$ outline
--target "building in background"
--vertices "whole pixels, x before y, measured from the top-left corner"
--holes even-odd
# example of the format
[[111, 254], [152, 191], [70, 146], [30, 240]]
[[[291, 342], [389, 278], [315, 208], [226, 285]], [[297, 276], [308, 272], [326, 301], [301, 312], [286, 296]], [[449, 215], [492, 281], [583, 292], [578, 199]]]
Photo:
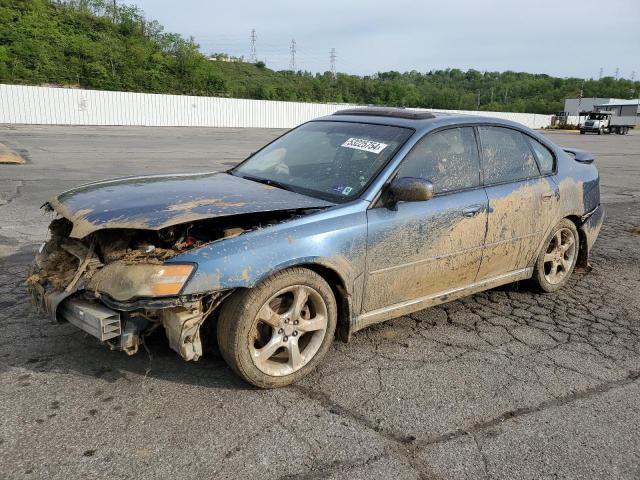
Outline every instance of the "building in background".
[[600, 104], [608, 103], [609, 101], [618, 100], [613, 98], [602, 98], [592, 97], [590, 98], [571, 98], [565, 99], [564, 110], [568, 116], [578, 116], [580, 112], [586, 111], [590, 111], [594, 109], [595, 105]]
[[584, 117], [581, 113], [597, 110], [608, 110], [613, 111], [616, 116], [636, 116], [636, 124], [640, 123], [640, 99], [627, 99], [609, 98], [591, 97], [589, 98], [569, 98], [565, 99], [564, 112], [566, 123], [576, 125], [580, 124]]
[[613, 115], [619, 117], [629, 117], [629, 120], [633, 118], [636, 125], [640, 124], [640, 99], [623, 100], [617, 99], [610, 99], [610, 102], [601, 103], [594, 106], [595, 110], [602, 111], [608, 111], [613, 112]]
[[207, 58], [212, 61], [219, 61], [231, 63], [241, 63], [245, 62], [245, 60], [243, 56], [238, 57], [227, 55], [229, 54], [221, 53], [214, 53]]

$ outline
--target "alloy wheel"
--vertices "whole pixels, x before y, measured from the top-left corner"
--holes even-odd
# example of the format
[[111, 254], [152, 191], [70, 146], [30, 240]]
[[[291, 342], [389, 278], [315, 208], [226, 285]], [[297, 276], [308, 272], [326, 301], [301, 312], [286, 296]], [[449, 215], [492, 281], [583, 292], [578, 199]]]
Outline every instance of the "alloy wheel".
[[277, 292], [261, 307], [253, 323], [252, 332], [249, 339], [249, 348], [254, 365], [263, 373], [273, 376], [283, 376], [291, 374], [299, 370], [313, 358], [322, 345], [328, 325], [327, 306], [319, 293], [314, 289], [305, 285], [292, 285]]
[[566, 276], [570, 273], [576, 260], [577, 243], [573, 233], [569, 228], [561, 228], [553, 236], [549, 244], [543, 260], [544, 266], [544, 275], [546, 280], [551, 284], [557, 284], [563, 281]]

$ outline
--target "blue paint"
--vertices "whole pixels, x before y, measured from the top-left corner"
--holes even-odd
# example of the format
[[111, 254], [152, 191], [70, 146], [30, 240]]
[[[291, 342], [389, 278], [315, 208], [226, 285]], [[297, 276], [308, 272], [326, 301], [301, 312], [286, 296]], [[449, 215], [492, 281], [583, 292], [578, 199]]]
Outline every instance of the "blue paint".
[[79, 219], [88, 224], [85, 233], [106, 228], [120, 228], [127, 225], [131, 229], [139, 222], [139, 228], [154, 230], [189, 221], [248, 213], [296, 209], [329, 207], [332, 203], [237, 177], [224, 173], [205, 173], [201, 174], [132, 177], [92, 183], [67, 191], [50, 201], [53, 205], [60, 204], [64, 213], [75, 221]]
[[[94, 229], [111, 228], [119, 222], [141, 222], [148, 229], [157, 229], [175, 223], [185, 223], [184, 217], [211, 218], [256, 212], [297, 209], [319, 209], [303, 215], [228, 239], [222, 239], [171, 258], [168, 262], [191, 262], [197, 264], [197, 270], [185, 287], [183, 294], [205, 293], [215, 290], [251, 287], [283, 268], [314, 264], [333, 270], [341, 278], [352, 305], [352, 318], [367, 308], [362, 299], [367, 298], [367, 288], [373, 285], [384, 294], [385, 282], [403, 282], [411, 279], [414, 292], [421, 288], [420, 278], [403, 279], [402, 263], [439, 261], [440, 266], [455, 265], [455, 255], [463, 251], [471, 258], [457, 263], [478, 272], [487, 261], [487, 231], [493, 234], [492, 242], [501, 242], [500, 225], [489, 228], [500, 210], [495, 205], [519, 191], [515, 185], [487, 188], [481, 185], [471, 191], [445, 194], [428, 201], [403, 204], [390, 208], [376, 203], [405, 156], [422, 137], [438, 129], [456, 126], [492, 125], [513, 128], [533, 137], [552, 150], [557, 160], [557, 173], [538, 178], [540, 192], [547, 188], [555, 193], [554, 204], [544, 225], [528, 237], [537, 245], [519, 251], [537, 252], [546, 232], [541, 230], [567, 216], [579, 217], [599, 206], [599, 178], [595, 164], [579, 163], [537, 132], [510, 121], [471, 116], [438, 114], [437, 118], [417, 120], [387, 117], [342, 115], [321, 118], [316, 121], [373, 123], [411, 128], [414, 132], [357, 199], [339, 204], [264, 185], [224, 173], [209, 173], [196, 175], [137, 177], [90, 184], [65, 193], [54, 199], [68, 216], [81, 215]], [[438, 252], [428, 246], [447, 234], [461, 221], [464, 207], [480, 205], [479, 214], [473, 219], [480, 235], [458, 243], [449, 252]], [[600, 210], [583, 230], [591, 247], [603, 220]], [[383, 272], [398, 265], [398, 269], [372, 281], [371, 274], [377, 270]], [[510, 241], [527, 232], [515, 232], [506, 228], [504, 240]], [[366, 301], [370, 308], [381, 307], [377, 296]], [[460, 276], [466, 281], [477, 279], [475, 274]], [[334, 191], [344, 189], [345, 185], [336, 185]], [[443, 253], [452, 255], [441, 259]]]

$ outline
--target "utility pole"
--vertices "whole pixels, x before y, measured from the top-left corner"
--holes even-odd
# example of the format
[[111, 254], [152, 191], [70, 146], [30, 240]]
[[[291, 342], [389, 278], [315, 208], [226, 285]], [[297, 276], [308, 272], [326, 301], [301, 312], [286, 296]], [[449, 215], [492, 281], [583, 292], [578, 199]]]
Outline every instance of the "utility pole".
[[618, 80], [619, 78], [619, 68], [617, 67], [615, 71], [615, 80]]
[[481, 93], [479, 89], [478, 91], [477, 100], [477, 110], [479, 110], [480, 106], [480, 102], [481, 98], [480, 97]]
[[581, 102], [583, 97], [584, 91], [584, 85], [585, 81], [583, 79], [579, 93], [578, 98], [578, 102], [576, 110], [576, 115], [578, 118], [578, 122], [580, 125], [580, 112]]
[[294, 72], [296, 71], [296, 62], [295, 58], [296, 50], [296, 44], [295, 39], [292, 39], [290, 47], [290, 62], [289, 69]]
[[332, 76], [335, 81], [336, 78], [336, 52], [335, 48], [332, 48], [330, 52], [330, 69]]
[[249, 63], [257, 63], [256, 46], [256, 41], [257, 39], [256, 30], [252, 28], [251, 35], [250, 51], [249, 56]]
[[631, 76], [630, 78], [631, 82], [634, 82], [635, 80], [636, 72], [634, 71], [631, 72]]
[[603, 71], [604, 73], [603, 67], [600, 67], [599, 71], [599, 75], [598, 79], [601, 80], [603, 76]]
[[494, 87], [491, 87], [490, 93], [491, 91], [490, 98], [490, 103], [493, 104], [494, 98]]

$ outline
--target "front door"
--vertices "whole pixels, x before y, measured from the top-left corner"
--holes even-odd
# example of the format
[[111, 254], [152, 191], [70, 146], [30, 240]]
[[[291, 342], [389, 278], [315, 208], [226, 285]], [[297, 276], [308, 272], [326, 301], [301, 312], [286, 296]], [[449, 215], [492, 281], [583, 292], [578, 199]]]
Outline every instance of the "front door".
[[478, 150], [473, 127], [460, 127], [436, 132], [427, 136], [417, 143], [402, 163], [396, 177], [417, 177], [431, 181], [434, 186], [434, 199], [417, 202], [400, 202], [391, 207], [382, 204], [368, 210], [367, 273], [362, 312], [369, 312], [407, 301], [442, 293], [474, 282], [481, 262], [487, 219], [487, 197], [480, 185]]

